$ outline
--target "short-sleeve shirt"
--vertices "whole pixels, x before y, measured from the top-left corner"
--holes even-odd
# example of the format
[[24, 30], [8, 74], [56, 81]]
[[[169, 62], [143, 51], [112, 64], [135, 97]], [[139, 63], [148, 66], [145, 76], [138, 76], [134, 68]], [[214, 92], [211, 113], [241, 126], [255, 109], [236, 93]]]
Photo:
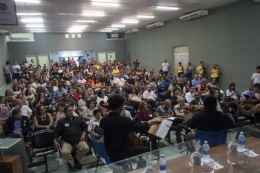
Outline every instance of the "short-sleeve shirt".
[[153, 99], [157, 98], [156, 94], [152, 91], [150, 93], [146, 90], [143, 94], [143, 98], [146, 99]]
[[[32, 110], [26, 105], [22, 105], [21, 109], [20, 109], [22, 117], [23, 116], [28, 116], [30, 112], [31, 114]], [[12, 114], [12, 112], [15, 108], [16, 107], [12, 108], [11, 112]]]
[[205, 71], [206, 70], [205, 66], [204, 68], [202, 66], [198, 66], [197, 69], [198, 72], [200, 77], [203, 77], [204, 75], [204, 69], [205, 67]]
[[181, 78], [180, 76], [177, 80], [179, 82], [186, 82], [186, 80], [187, 82], [186, 77]]
[[[168, 109], [170, 113], [172, 111], [172, 108], [165, 108], [162, 106], [158, 106], [156, 110], [156, 113], [159, 113], [159, 116], [167, 116], [167, 115], [170, 115], [168, 114]], [[161, 109], [163, 109], [163, 111]], [[169, 110], [170, 109], [170, 110]]]
[[257, 83], [260, 84], [260, 73], [254, 73], [251, 78], [254, 82], [255, 85]]
[[95, 127], [98, 126], [99, 126], [100, 122], [101, 118], [102, 119], [101, 117], [98, 121], [94, 116], [90, 121], [88, 125], [88, 131], [94, 132]]
[[127, 79], [127, 83], [134, 85], [135, 83], [135, 79], [131, 78], [133, 79]]
[[169, 64], [167, 63], [162, 63], [163, 71], [168, 71]]
[[183, 66], [178, 66], [177, 69], [178, 73], [180, 73], [185, 72], [183, 70]]

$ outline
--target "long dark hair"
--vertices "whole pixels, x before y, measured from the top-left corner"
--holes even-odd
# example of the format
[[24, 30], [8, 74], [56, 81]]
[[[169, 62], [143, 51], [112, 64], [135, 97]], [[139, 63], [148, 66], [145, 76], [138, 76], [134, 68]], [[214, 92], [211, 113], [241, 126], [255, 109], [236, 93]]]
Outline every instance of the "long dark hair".
[[231, 93], [231, 87], [234, 87], [233, 91], [234, 90], [235, 92], [235, 83], [230, 83], [229, 86], [229, 90]]

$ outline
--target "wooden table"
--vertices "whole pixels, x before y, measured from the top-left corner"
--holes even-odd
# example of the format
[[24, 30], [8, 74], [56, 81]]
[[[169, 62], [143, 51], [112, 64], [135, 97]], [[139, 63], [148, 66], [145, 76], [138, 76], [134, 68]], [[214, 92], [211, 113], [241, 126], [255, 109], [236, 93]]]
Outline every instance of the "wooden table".
[[22, 173], [23, 171], [22, 166], [21, 159], [20, 155], [5, 155], [4, 160], [0, 160], [0, 172], [7, 172], [18, 173]]
[[[260, 171], [260, 156], [255, 157], [251, 158], [241, 153], [235, 154], [231, 154], [227, 153], [227, 148], [228, 144], [224, 144], [219, 146], [211, 148], [210, 149], [209, 153], [212, 154], [217, 154], [219, 159], [218, 163], [225, 167], [223, 168], [213, 172], [216, 173], [228, 173], [229, 170], [232, 165], [232, 163], [236, 163], [236, 173], [259, 173]], [[170, 160], [167, 161], [167, 165], [165, 169], [173, 171], [175, 173], [203, 173], [202, 169], [204, 166], [204, 169], [213, 171], [212, 170], [214, 169], [209, 168], [207, 165], [201, 166], [190, 165], [189, 163], [191, 154], [174, 159]], [[249, 143], [253, 143], [255, 147], [254, 153], [260, 154], [260, 139], [258, 139], [254, 137], [247, 137], [245, 141], [245, 146]], [[157, 164], [152, 166], [154, 167], [156, 173], [160, 172], [159, 171], [159, 165]], [[136, 172], [141, 172], [141, 170], [137, 170], [139, 171], [133, 171]], [[240, 159], [238, 161], [238, 155]]]

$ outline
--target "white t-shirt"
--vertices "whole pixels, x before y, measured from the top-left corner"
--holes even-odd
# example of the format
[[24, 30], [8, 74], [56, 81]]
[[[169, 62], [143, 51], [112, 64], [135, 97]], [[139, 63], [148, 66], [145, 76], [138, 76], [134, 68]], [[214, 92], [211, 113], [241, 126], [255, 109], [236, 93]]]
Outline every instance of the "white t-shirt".
[[[12, 69], [14, 73], [20, 73], [20, 66], [18, 65], [13, 65]], [[19, 71], [16, 70], [19, 69]]]
[[254, 84], [258, 83], [259, 85], [260, 83], [260, 73], [254, 73], [251, 78], [253, 81], [254, 79]]
[[[78, 103], [78, 106], [81, 106], [83, 108], [87, 108], [86, 105], [86, 101], [82, 99], [80, 99]], [[80, 109], [80, 111], [81, 111], [81, 110]]]
[[33, 66], [31, 67], [35, 67], [35, 66], [33, 62], [29, 63]]
[[83, 84], [87, 81], [85, 79], [81, 80], [82, 79], [78, 80], [78, 84]]
[[[34, 94], [36, 92], [34, 88], [30, 87], [31, 94]], [[27, 89], [26, 87], [23, 92], [24, 95]]]
[[57, 90], [58, 88], [59, 87], [53, 86], [53, 91]]
[[38, 82], [38, 87], [45, 86], [46, 86], [46, 83], [41, 84], [39, 83]]
[[[22, 105], [21, 109], [20, 109], [22, 117], [23, 116], [28, 116], [30, 112], [31, 114], [32, 110], [26, 105]], [[11, 114], [12, 112], [15, 108], [15, 107], [11, 109]]]
[[167, 63], [162, 63], [163, 71], [168, 71], [169, 64]]
[[114, 78], [114, 83], [118, 84], [119, 86], [123, 86], [125, 84], [125, 80], [122, 78], [116, 78], [115, 80]]
[[31, 88], [36, 89], [37, 87], [36, 83], [32, 83], [34, 84], [30, 84]]
[[226, 92], [226, 96], [229, 96], [234, 99], [238, 98], [237, 94], [238, 95], [237, 93], [236, 93], [231, 96], [230, 95], [235, 91], [231, 90], [233, 91], [229, 91], [229, 88]]
[[99, 97], [97, 97], [97, 108], [99, 104], [101, 101], [104, 101], [104, 103], [107, 103], [108, 97], [106, 96], [104, 96], [104, 99], [103, 99]]

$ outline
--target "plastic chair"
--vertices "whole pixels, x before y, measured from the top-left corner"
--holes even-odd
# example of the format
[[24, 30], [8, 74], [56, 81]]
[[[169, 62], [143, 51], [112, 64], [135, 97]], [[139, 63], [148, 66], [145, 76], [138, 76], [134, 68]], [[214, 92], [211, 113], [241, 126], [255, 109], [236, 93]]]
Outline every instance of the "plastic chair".
[[97, 158], [96, 167], [97, 169], [99, 160], [100, 158], [105, 165], [113, 163], [109, 158], [106, 151], [105, 147], [103, 143], [99, 141], [95, 141], [90, 134], [88, 134], [91, 141], [92, 146], [95, 154]]
[[225, 128], [224, 130], [216, 131], [208, 131], [198, 130], [196, 131], [196, 135], [195, 139], [197, 140], [201, 140], [200, 143], [201, 147], [204, 143], [204, 141], [208, 141], [208, 143], [210, 147], [214, 147], [220, 145], [225, 144], [227, 140], [227, 131]]

